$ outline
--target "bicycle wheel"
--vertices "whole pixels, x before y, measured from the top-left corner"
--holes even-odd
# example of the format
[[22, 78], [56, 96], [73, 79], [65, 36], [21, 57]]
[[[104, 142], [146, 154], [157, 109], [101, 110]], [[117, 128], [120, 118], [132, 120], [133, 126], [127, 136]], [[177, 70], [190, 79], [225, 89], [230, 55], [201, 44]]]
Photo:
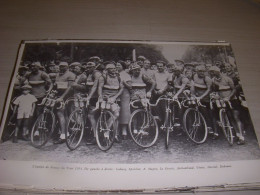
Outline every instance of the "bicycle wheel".
[[110, 149], [112, 146], [114, 142], [116, 133], [116, 125], [115, 120], [113, 115], [110, 111], [106, 110], [104, 110], [101, 114], [97, 122], [96, 131], [96, 140], [99, 147], [102, 151], [106, 151]]
[[129, 128], [130, 134], [135, 143], [140, 146], [144, 148], [146, 148], [150, 147], [156, 143], [158, 136], [158, 125], [152, 114], [143, 109], [138, 109], [133, 112], [130, 118], [129, 124]]
[[224, 135], [228, 142], [232, 147], [233, 143], [233, 139], [232, 126], [231, 126], [226, 112], [225, 109], [221, 109], [219, 113], [219, 116], [221, 125], [220, 125], [223, 131]]
[[31, 142], [34, 147], [39, 148], [45, 145], [50, 138], [53, 132], [55, 123], [55, 118], [54, 113], [50, 111], [47, 111], [39, 115], [34, 124], [31, 133]]
[[169, 117], [169, 112], [166, 112], [165, 119], [165, 123], [164, 124], [166, 128], [165, 135], [165, 148], [168, 149], [169, 145], [169, 141], [170, 127], [170, 121], [167, 120], [171, 120]]
[[207, 129], [207, 125], [205, 119], [201, 113], [197, 110], [193, 108], [188, 108], [185, 112], [183, 118], [183, 120], [184, 128], [189, 138], [194, 142], [198, 144], [201, 144], [205, 142], [207, 138], [208, 131]]
[[65, 134], [66, 142], [67, 147], [71, 150], [75, 150], [80, 144], [81, 141], [83, 137], [84, 131], [84, 119], [83, 112], [81, 109], [77, 109], [70, 114], [66, 130]]

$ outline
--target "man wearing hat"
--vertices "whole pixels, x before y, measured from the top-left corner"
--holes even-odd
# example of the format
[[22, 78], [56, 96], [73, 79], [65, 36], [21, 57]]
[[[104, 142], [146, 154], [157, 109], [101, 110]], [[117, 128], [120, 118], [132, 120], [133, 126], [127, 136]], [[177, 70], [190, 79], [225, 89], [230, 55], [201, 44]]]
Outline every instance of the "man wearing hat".
[[210, 101], [209, 94], [211, 90], [212, 82], [211, 78], [205, 75], [206, 69], [204, 65], [200, 65], [196, 67], [196, 73], [193, 78], [193, 83], [191, 91], [192, 93], [196, 98], [198, 100], [206, 107], [200, 107], [200, 109], [204, 116], [206, 120], [209, 132], [209, 133], [214, 134], [214, 137], [218, 136], [218, 133], [213, 131], [213, 129], [212, 125], [213, 121], [211, 120], [213, 116], [210, 107]]
[[25, 85], [21, 87], [22, 91], [22, 95], [18, 96], [13, 103], [15, 106], [14, 105], [13, 115], [10, 117], [13, 118], [17, 112], [17, 119], [16, 126], [13, 139], [14, 144], [15, 143], [19, 142], [17, 140], [18, 133], [21, 127], [23, 128], [23, 132], [22, 134], [24, 139], [27, 140], [29, 135], [29, 131], [28, 127], [29, 123], [29, 117], [30, 119], [33, 115], [35, 107], [35, 102], [36, 104], [37, 100], [34, 95], [30, 94], [30, 90], [33, 88], [31, 86], [26, 84], [27, 85]]
[[[219, 68], [215, 66], [212, 66], [209, 70], [212, 77], [213, 85], [213, 91], [215, 91], [220, 98], [221, 99], [225, 101], [230, 101], [232, 106], [232, 109], [228, 107], [227, 108], [227, 113], [230, 121], [232, 125], [236, 132], [236, 136], [238, 139], [237, 144], [244, 144], [245, 140], [243, 134], [243, 125], [241, 121], [240, 112], [239, 107], [240, 109], [240, 101], [234, 96], [236, 92], [236, 89], [234, 83], [231, 78], [228, 77], [221, 73]], [[217, 115], [216, 109], [212, 110], [215, 111], [214, 114], [216, 117], [213, 117], [214, 121], [214, 125], [218, 123], [216, 121]], [[215, 125], [215, 129], [217, 128]]]
[[[100, 71], [98, 70], [96, 70], [96, 66], [94, 62], [90, 61], [86, 63], [84, 75], [85, 74], [86, 75], [86, 79], [85, 83], [86, 89], [87, 98], [86, 99], [87, 103], [89, 106], [88, 114], [88, 118], [91, 124], [93, 130], [94, 129], [95, 130], [98, 116], [98, 111], [94, 109], [98, 100], [98, 95], [97, 91], [98, 87], [98, 80], [101, 75], [102, 75]], [[86, 140], [88, 141], [87, 144], [95, 144], [96, 142], [95, 136], [95, 131], [94, 132], [94, 138], [91, 139], [93, 140]]]
[[144, 62], [146, 59], [144, 56], [138, 56], [137, 59], [137, 64], [141, 66], [141, 68], [143, 68]]
[[74, 67], [78, 67], [82, 65], [78, 62], [74, 62], [69, 65], [69, 70], [76, 75], [77, 74], [74, 69], [76, 68]]
[[[131, 67], [131, 83], [132, 87], [130, 96], [131, 100], [138, 100], [146, 98], [144, 97], [151, 98], [151, 93], [153, 90], [155, 86], [155, 81], [153, 80], [149, 77], [146, 74], [142, 73], [140, 65], [136, 64], [133, 64]], [[147, 86], [149, 86], [149, 90], [148, 88]]]
[[[44, 98], [47, 92], [51, 90], [52, 86], [52, 83], [47, 73], [43, 71], [39, 70], [41, 66], [40, 62], [34, 62], [30, 65], [31, 71], [27, 76], [27, 79], [32, 88], [31, 93], [33, 95], [37, 98], [40, 103], [43, 98]], [[46, 90], [46, 87], [48, 87], [48, 90]]]
[[[120, 116], [119, 115], [120, 108], [116, 101], [122, 93], [123, 91], [123, 84], [117, 72], [116, 65], [112, 62], [110, 62], [106, 64], [106, 73], [99, 77], [98, 86], [98, 90], [99, 102], [101, 102], [101, 103], [105, 101], [108, 106], [109, 106], [111, 111], [116, 119]], [[119, 142], [121, 141], [118, 136], [118, 132], [116, 132], [116, 141]]]
[[176, 66], [180, 66], [180, 67], [184, 68], [184, 64], [185, 64], [183, 60], [177, 59], [175, 60]]
[[[75, 74], [70, 71], [69, 72], [69, 67], [67, 62], [61, 62], [60, 61], [59, 66], [60, 71], [56, 78], [56, 82], [58, 94], [56, 95], [60, 98], [57, 98], [56, 102], [61, 102], [65, 101], [70, 91], [70, 87], [72, 82], [75, 81], [76, 77]], [[60, 144], [65, 142], [65, 133], [67, 121], [67, 113], [66, 115], [65, 110], [64, 108], [62, 109], [57, 110], [57, 115], [58, 117], [61, 130], [60, 138], [58, 140], [54, 141], [54, 144]]]
[[28, 73], [28, 67], [26, 66], [20, 66], [18, 70], [18, 75], [17, 73], [14, 85], [14, 92], [13, 97], [16, 97], [21, 94], [21, 87], [28, 82], [26, 76]]
[[184, 72], [186, 72], [188, 70], [194, 71], [195, 67], [196, 66], [192, 63], [185, 63], [184, 66]]

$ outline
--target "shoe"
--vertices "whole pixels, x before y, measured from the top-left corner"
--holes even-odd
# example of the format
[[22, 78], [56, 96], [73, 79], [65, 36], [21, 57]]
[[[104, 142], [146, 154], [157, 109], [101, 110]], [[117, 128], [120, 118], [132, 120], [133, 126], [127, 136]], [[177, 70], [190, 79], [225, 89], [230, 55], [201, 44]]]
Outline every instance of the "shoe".
[[219, 136], [220, 135], [216, 132], [214, 132], [212, 136], [213, 141], [214, 140], [218, 138]]
[[214, 132], [212, 128], [211, 127], [207, 127], [208, 131], [208, 134], [214, 134]]
[[63, 139], [60, 138], [52, 143], [57, 144], [61, 144], [65, 142], [67, 140]]
[[13, 143], [18, 143], [18, 141], [17, 136], [13, 136]]
[[116, 144], [117, 143], [121, 143], [122, 141], [119, 136], [116, 136], [115, 139]]
[[23, 134], [22, 137], [23, 140], [26, 141], [30, 141], [29, 136], [29, 134]]
[[244, 137], [238, 137], [237, 145], [244, 145], [245, 143]]
[[122, 135], [122, 139], [124, 140], [127, 140], [127, 135]]
[[86, 145], [95, 145], [96, 143], [96, 138], [95, 137], [90, 140], [87, 140], [86, 143]]

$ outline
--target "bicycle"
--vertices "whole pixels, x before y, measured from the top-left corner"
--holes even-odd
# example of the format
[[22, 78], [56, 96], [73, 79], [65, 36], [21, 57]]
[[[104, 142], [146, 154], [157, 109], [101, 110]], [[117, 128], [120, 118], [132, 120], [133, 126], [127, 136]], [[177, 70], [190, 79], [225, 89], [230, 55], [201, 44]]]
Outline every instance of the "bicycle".
[[163, 100], [166, 101], [166, 108], [165, 112], [166, 112], [165, 118], [163, 124], [160, 128], [164, 131], [165, 131], [165, 148], [168, 149], [169, 145], [169, 138], [170, 132], [173, 132], [174, 130], [175, 122], [174, 103], [175, 101], [181, 110], [181, 104], [178, 99], [173, 99], [172, 95], [166, 94], [168, 95], [164, 95], [160, 97], [159, 96], [158, 102]]
[[34, 147], [39, 148], [40, 148], [46, 144], [51, 137], [55, 128], [56, 125], [57, 127], [57, 121], [55, 120], [56, 118], [54, 112], [53, 113], [54, 108], [58, 109], [62, 109], [64, 106], [64, 102], [59, 102], [60, 105], [56, 107], [55, 106], [57, 103], [55, 99], [57, 92], [58, 91], [52, 90], [46, 96], [39, 105], [40, 106], [44, 106], [43, 111], [37, 118], [32, 128], [31, 135], [31, 143]]
[[[140, 146], [144, 148], [146, 148], [150, 147], [155, 144], [158, 138], [158, 133], [159, 135], [158, 129], [158, 125], [156, 120], [152, 114], [151, 111], [151, 106], [155, 106], [158, 104], [151, 104], [148, 99], [144, 98], [146, 99], [135, 100], [130, 102], [131, 107], [135, 109], [136, 109], [131, 115], [128, 126], [129, 126], [129, 131], [132, 138], [135, 143]], [[138, 106], [133, 105], [138, 102], [142, 104]]]
[[84, 135], [85, 130], [87, 131], [88, 129], [93, 130], [86, 124], [90, 124], [88, 121], [87, 114], [88, 102], [87, 104], [86, 99], [80, 96], [76, 96], [76, 97], [68, 99], [65, 103], [66, 106], [70, 102], [74, 102], [74, 105], [75, 109], [69, 116], [69, 118], [67, 126], [65, 133], [66, 144], [67, 146], [70, 150], [74, 150], [79, 147], [80, 144]]
[[208, 129], [205, 118], [201, 112], [200, 113], [199, 107], [207, 107], [204, 105], [202, 105], [200, 101], [190, 94], [190, 92], [185, 91], [184, 94], [187, 98], [183, 100], [182, 105], [187, 108], [183, 116], [183, 123], [184, 129], [190, 140], [197, 144], [201, 144], [205, 142], [207, 138], [208, 133]]
[[109, 150], [112, 146], [115, 140], [117, 129], [116, 121], [114, 116], [110, 110], [111, 108], [111, 104], [106, 101], [102, 101], [100, 104], [99, 100], [96, 104], [96, 108], [93, 110], [96, 110], [100, 108], [100, 115], [97, 121], [96, 132], [96, 138], [97, 144], [100, 150], [105, 151]]
[[225, 137], [231, 147], [233, 145], [233, 141], [234, 137], [233, 132], [233, 128], [228, 117], [226, 109], [228, 104], [230, 109], [232, 109], [232, 105], [231, 105], [230, 101], [222, 99], [215, 93], [212, 93], [210, 96], [210, 106], [212, 110], [213, 108], [213, 103], [215, 103], [217, 108], [219, 109], [219, 119], [218, 124], [221, 128], [223, 132]]

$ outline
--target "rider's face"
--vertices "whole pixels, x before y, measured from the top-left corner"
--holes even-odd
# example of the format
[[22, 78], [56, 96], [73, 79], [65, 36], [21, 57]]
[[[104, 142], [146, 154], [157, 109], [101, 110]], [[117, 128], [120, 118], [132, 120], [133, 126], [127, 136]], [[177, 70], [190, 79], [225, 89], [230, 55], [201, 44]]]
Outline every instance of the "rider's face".
[[150, 63], [151, 65], [150, 61], [144, 61], [144, 67], [145, 69], [149, 69], [150, 67]]
[[108, 68], [107, 70], [109, 74], [116, 74], [117, 72], [117, 71], [116, 67], [112, 68]]
[[204, 78], [205, 76], [205, 72], [203, 71], [197, 71], [197, 73], [200, 78]]
[[120, 72], [124, 69], [123, 68], [121, 64], [119, 63], [117, 63], [116, 66], [117, 71]]
[[138, 68], [133, 70], [132, 71], [133, 76], [138, 77], [136, 76], [140, 76], [139, 75], [141, 71], [141, 70], [142, 69]]
[[60, 66], [59, 69], [60, 69], [60, 73], [65, 73], [67, 71], [68, 67], [66, 66]]
[[164, 67], [163, 63], [157, 63], [157, 68], [159, 72], [163, 72], [164, 71]]

